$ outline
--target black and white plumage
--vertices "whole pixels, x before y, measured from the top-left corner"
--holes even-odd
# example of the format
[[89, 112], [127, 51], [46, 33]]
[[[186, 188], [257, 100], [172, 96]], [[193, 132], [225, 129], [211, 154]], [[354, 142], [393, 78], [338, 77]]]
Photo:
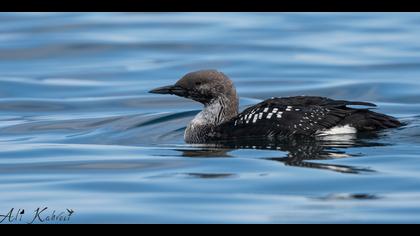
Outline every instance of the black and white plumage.
[[312, 135], [323, 135], [341, 133], [352, 133], [358, 131], [366, 131], [377, 130], [385, 128], [397, 127], [401, 124], [394, 118], [365, 109], [359, 109], [347, 107], [349, 105], [353, 105], [373, 107], [376, 105], [370, 103], [333, 100], [328, 98], [308, 96], [295, 96], [297, 97], [274, 98], [269, 99], [248, 108], [231, 120], [219, 126], [220, 137], [223, 137], [223, 130], [229, 130], [227, 136], [241, 137], [250, 134], [258, 136], [262, 135], [269, 136]]
[[363, 131], [373, 131], [382, 129], [400, 127], [401, 123], [393, 117], [371, 111], [367, 108], [353, 108], [348, 106], [355, 105], [369, 107], [375, 107], [373, 103], [336, 100], [323, 97], [303, 96], [276, 98], [271, 98], [246, 109], [238, 115], [238, 100], [235, 87], [230, 79], [222, 73], [215, 70], [202, 70], [187, 74], [174, 85], [162, 87], [150, 91], [151, 93], [172, 94], [192, 99], [204, 104], [204, 108], [189, 124], [185, 132], [185, 142], [190, 143], [206, 143], [223, 140], [248, 138], [253, 137], [288, 137], [298, 135], [311, 136], [344, 133], [352, 133]]

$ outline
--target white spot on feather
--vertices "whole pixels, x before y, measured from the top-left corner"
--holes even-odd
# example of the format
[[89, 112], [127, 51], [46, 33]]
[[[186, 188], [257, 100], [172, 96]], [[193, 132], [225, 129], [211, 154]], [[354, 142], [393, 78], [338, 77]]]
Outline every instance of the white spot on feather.
[[256, 113], [253, 117], [253, 123], [256, 123], [258, 116]]

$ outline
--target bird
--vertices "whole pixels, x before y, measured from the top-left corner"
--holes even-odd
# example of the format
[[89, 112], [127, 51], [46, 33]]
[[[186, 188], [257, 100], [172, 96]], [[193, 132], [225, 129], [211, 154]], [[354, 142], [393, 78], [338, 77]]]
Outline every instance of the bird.
[[[195, 144], [203, 144], [228, 140], [239, 140], [253, 138], [267, 138], [272, 139], [304, 136], [309, 137], [328, 135], [347, 134], [368, 131], [376, 131], [384, 129], [399, 127], [403, 124], [394, 117], [372, 111], [376, 105], [369, 102], [339, 100], [318, 96], [306, 96], [272, 97], [250, 107], [239, 113], [239, 99], [233, 82], [227, 75], [214, 69], [207, 69], [190, 72], [186, 74], [173, 85], [156, 88], [148, 92], [156, 94], [168, 94], [191, 99], [204, 105], [203, 110], [196, 115], [188, 124], [184, 133], [184, 139], [186, 143]], [[357, 108], [349, 106], [362, 106]]]

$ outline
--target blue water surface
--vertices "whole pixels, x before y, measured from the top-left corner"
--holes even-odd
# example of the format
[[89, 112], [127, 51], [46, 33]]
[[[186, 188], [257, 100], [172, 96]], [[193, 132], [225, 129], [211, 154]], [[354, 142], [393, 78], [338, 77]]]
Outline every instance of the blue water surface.
[[[374, 223], [420, 223], [420, 14], [413, 13], [135, 13], [0, 13], [0, 216], [13, 209], [26, 209], [25, 220], [39, 207], [48, 207], [48, 211], [74, 210], [69, 223]], [[152, 88], [173, 83], [188, 71], [211, 68], [225, 72], [236, 83], [242, 108], [274, 96], [308, 95], [327, 96], [332, 98], [375, 102], [378, 106], [377, 111], [392, 115], [407, 123], [406, 127], [381, 132], [367, 137], [340, 137], [321, 143], [294, 143], [283, 146], [246, 146], [225, 148], [187, 145], [183, 140], [183, 130], [202, 106], [182, 98], [146, 93]]]

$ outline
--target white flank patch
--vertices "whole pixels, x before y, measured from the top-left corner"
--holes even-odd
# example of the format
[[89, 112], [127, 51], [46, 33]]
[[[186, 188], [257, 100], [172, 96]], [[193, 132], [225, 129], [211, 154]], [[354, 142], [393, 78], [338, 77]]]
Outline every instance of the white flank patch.
[[350, 126], [350, 125], [347, 125], [343, 126], [336, 126], [330, 129], [322, 131], [319, 132], [318, 135], [331, 135], [346, 134], [350, 134], [355, 133], [358, 131], [353, 127]]

